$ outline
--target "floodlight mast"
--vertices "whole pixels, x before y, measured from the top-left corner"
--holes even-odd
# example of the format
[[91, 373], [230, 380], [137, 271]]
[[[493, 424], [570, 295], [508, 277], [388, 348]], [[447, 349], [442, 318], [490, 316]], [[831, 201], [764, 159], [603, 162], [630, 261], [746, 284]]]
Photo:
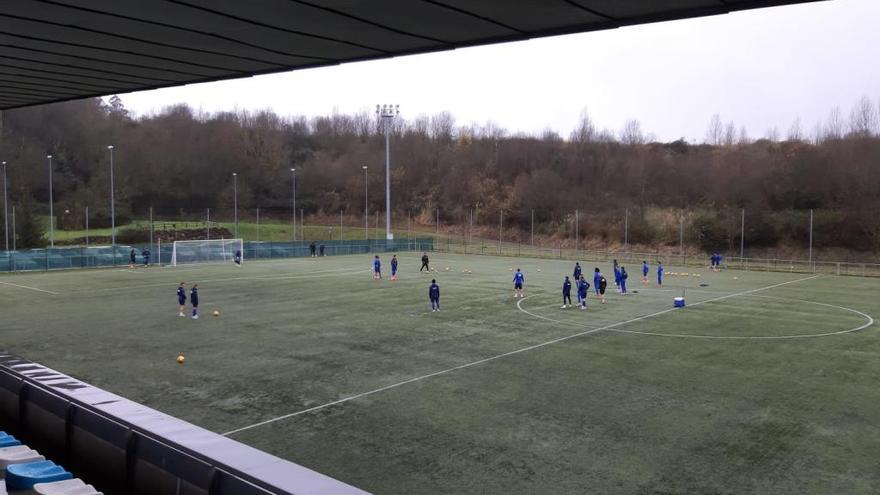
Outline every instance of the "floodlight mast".
[[54, 213], [53, 184], [52, 180], [53, 176], [52, 169], [52, 160], [53, 156], [50, 154], [46, 156], [48, 162], [49, 182], [48, 180], [49, 188], [49, 233], [50, 247], [54, 247]]
[[393, 104], [388, 104], [380, 105], [376, 104], [376, 117], [381, 121], [385, 135], [386, 147], [386, 162], [385, 166], [386, 170], [386, 239], [389, 241], [393, 240], [393, 235], [391, 229], [391, 203], [390, 180], [390, 128], [393, 120], [399, 116], [399, 105]]
[[114, 264], [116, 257], [116, 243], [115, 208], [115, 197], [114, 174], [114, 145], [109, 145], [106, 147], [109, 151], [109, 162], [110, 170], [109, 168], [110, 188], [110, 199], [111, 221], [111, 242]]
[[3, 172], [3, 184], [4, 206], [4, 223], [5, 245], [5, 251], [9, 252], [9, 224], [8, 220], [7, 197], [7, 162], [2, 160]]

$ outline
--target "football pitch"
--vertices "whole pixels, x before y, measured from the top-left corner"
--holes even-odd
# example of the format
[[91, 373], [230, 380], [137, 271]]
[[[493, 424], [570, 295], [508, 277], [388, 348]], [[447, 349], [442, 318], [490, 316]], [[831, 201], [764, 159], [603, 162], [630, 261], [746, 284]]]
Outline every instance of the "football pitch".
[[[0, 275], [0, 348], [372, 492], [382, 494], [733, 494], [754, 493], [781, 494], [876, 493], [880, 478], [880, 333], [872, 318], [880, 314], [880, 279], [700, 269], [667, 267], [668, 273], [689, 272], [689, 276], [666, 276], [664, 288], [641, 283], [639, 266], [628, 266], [630, 295], [620, 297], [610, 286], [607, 304], [598, 304], [591, 287], [588, 311], [561, 308], [561, 284], [574, 262], [430, 253], [437, 274], [418, 273], [420, 253], [403, 253], [399, 281], [371, 280], [372, 255], [246, 262], [240, 269], [228, 264]], [[175, 293], [178, 282], [199, 283], [202, 319], [178, 318]], [[431, 313], [426, 293], [432, 276], [440, 283], [442, 312]], [[526, 272], [525, 299], [513, 299], [511, 268]], [[610, 264], [583, 263], [590, 284], [594, 265], [608, 275]], [[672, 309], [672, 298], [685, 294], [688, 308]]]

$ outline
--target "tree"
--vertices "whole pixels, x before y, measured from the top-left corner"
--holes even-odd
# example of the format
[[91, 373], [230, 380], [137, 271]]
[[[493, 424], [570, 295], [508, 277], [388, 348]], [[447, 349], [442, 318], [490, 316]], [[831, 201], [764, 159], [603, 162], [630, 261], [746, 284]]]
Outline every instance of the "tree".
[[641, 126], [639, 121], [635, 119], [630, 119], [625, 124], [621, 132], [621, 142], [628, 145], [637, 145], [645, 143], [645, 138], [642, 132]]
[[723, 133], [724, 135], [723, 125], [719, 114], [715, 113], [712, 117], [708, 126], [705, 143], [717, 146], [722, 145]]
[[30, 203], [26, 203], [16, 210], [17, 236], [16, 248], [36, 248], [45, 246], [46, 242], [44, 238], [45, 231], [34, 211]]
[[872, 101], [867, 96], [863, 96], [854, 106], [850, 115], [850, 132], [853, 136], [861, 138], [866, 138], [872, 135], [877, 124], [877, 115]]

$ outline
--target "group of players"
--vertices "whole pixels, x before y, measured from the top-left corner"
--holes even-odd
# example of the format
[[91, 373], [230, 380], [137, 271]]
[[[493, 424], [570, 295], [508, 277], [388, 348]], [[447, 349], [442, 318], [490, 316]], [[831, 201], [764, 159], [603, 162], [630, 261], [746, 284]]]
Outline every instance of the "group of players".
[[[590, 287], [583, 273], [582, 267], [576, 262], [573, 272], [573, 277], [577, 293], [577, 307], [582, 310], [587, 310], [587, 297]], [[622, 295], [628, 295], [627, 283], [628, 274], [625, 268], [615, 259], [613, 263], [614, 278], [617, 292]], [[597, 266], [594, 270], [593, 286], [595, 293], [600, 299], [602, 304], [606, 303], [605, 295], [607, 287], [607, 279]], [[572, 280], [566, 275], [562, 287], [563, 302], [562, 309], [575, 306], [571, 300]], [[518, 268], [514, 280], [515, 297], [523, 297], [522, 283], [524, 278]], [[642, 262], [642, 284], [649, 285], [649, 277], [650, 267], [647, 261]], [[662, 287], [664, 270], [662, 262], [658, 262], [656, 273], [658, 286]]]

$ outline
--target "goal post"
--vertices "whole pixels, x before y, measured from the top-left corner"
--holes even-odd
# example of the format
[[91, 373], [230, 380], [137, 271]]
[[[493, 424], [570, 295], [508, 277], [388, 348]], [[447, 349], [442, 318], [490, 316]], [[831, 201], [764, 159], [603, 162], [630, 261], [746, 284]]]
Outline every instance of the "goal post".
[[180, 264], [207, 263], [222, 263], [226, 262], [233, 263], [236, 252], [241, 252], [241, 262], [244, 262], [244, 251], [242, 239], [217, 239], [213, 240], [204, 240], [174, 241], [172, 251], [170, 266], [176, 266]]

